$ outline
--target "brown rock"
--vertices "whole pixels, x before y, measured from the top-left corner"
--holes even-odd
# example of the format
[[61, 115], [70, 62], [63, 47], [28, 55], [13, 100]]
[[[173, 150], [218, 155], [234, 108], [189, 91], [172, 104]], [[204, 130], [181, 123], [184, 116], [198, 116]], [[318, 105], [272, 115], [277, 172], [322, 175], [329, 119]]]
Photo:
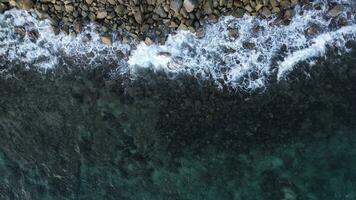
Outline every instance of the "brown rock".
[[203, 10], [205, 14], [209, 14], [208, 15], [213, 13], [213, 0], [206, 0], [203, 6]]
[[147, 45], [152, 45], [153, 43], [153, 41], [148, 37], [146, 37], [144, 43]]
[[22, 37], [25, 37], [26, 33], [26, 31], [24, 27], [22, 26], [16, 26], [14, 29], [15, 34], [16, 34]]
[[91, 5], [93, 1], [94, 0], [86, 0], [86, 3], [89, 5]]
[[110, 36], [106, 35], [104, 36], [102, 36], [101, 39], [102, 42], [107, 45], [111, 45], [112, 41]]
[[103, 19], [107, 16], [107, 12], [105, 11], [98, 11], [96, 17], [98, 19]]
[[18, 8], [28, 10], [32, 8], [34, 4], [32, 0], [18, 0], [13, 3], [10, 2], [10, 4], [16, 4], [13, 6], [17, 6]]

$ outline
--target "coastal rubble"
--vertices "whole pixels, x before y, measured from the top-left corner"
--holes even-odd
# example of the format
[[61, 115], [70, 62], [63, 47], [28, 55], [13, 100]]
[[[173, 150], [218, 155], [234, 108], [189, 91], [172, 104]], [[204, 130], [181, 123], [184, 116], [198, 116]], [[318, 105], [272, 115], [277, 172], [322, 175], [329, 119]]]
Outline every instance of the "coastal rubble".
[[[193, 32], [197, 32], [201, 35], [202, 28], [206, 20], [210, 22], [216, 22], [220, 16], [229, 15], [236, 17], [241, 17], [246, 14], [253, 16], [259, 16], [263, 18], [269, 18], [273, 15], [284, 20], [292, 17], [291, 12], [293, 7], [302, 2], [299, 0], [198, 0], [144, 0], [140, 1], [136, 0], [67, 0], [63, 1], [55, 0], [2, 0], [0, 4], [0, 12], [16, 7], [22, 9], [34, 9], [39, 17], [44, 18], [50, 18], [54, 30], [61, 30], [68, 34], [79, 34], [82, 25], [92, 22], [102, 25], [102, 35], [108, 36], [107, 32], [126, 31], [138, 38], [144, 40], [148, 37], [154, 42], [164, 43], [168, 34], [178, 30], [184, 30]], [[340, 10], [336, 8], [330, 11], [330, 15], [335, 16]]]

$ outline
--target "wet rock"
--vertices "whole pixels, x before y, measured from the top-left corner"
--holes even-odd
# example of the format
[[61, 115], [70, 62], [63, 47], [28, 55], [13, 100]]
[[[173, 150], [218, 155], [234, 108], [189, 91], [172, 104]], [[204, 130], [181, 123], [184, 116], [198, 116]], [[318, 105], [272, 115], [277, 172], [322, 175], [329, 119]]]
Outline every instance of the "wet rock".
[[265, 18], [269, 18], [272, 14], [272, 12], [266, 7], [265, 6], [262, 10], [262, 14]]
[[170, 3], [170, 9], [171, 9], [177, 14], [178, 14], [183, 4], [183, 1], [181, 0], [171, 0]]
[[36, 30], [30, 30], [32, 31], [28, 31], [27, 34], [28, 38], [33, 42], [36, 42], [37, 40], [40, 36], [39, 32]]
[[228, 31], [228, 37], [230, 41], [232, 41], [236, 40], [239, 36], [239, 32], [237, 28], [229, 28]]
[[155, 10], [154, 12], [160, 16], [160, 17], [165, 18], [167, 17], [167, 13], [165, 11], [162, 6], [158, 6]]
[[136, 21], [138, 24], [142, 24], [142, 14], [139, 8], [136, 8], [134, 11], [134, 17]]
[[320, 31], [320, 27], [317, 25], [314, 24], [310, 26], [305, 30], [305, 35], [309, 36], [313, 36], [319, 33]]
[[105, 11], [98, 11], [98, 12], [96, 16], [97, 19], [103, 19], [107, 16], [107, 12]]
[[159, 52], [158, 54], [159, 56], [170, 57], [171, 55], [171, 53], [167, 52]]
[[10, 4], [19, 8], [22, 9], [28, 10], [32, 8], [34, 4], [35, 3], [31, 0], [18, 0], [14, 1], [10, 1]]
[[111, 45], [112, 43], [111, 37], [107, 35], [103, 36], [102, 35], [101, 40], [102, 42], [107, 45]]
[[15, 34], [21, 36], [21, 37], [25, 37], [26, 33], [26, 31], [25, 27], [21, 26], [16, 26], [14, 29]]
[[246, 41], [244, 42], [243, 43], [243, 47], [246, 49], [253, 49], [255, 46], [255, 44], [251, 42], [247, 41]]
[[337, 5], [335, 6], [327, 12], [327, 15], [331, 17], [336, 17], [342, 13], [343, 11], [343, 7], [341, 5]]
[[3, 3], [0, 2], [0, 13], [3, 13], [7, 8], [7, 6]]
[[144, 43], [147, 45], [152, 45], [153, 43], [153, 41], [148, 37], [146, 37]]
[[199, 28], [196, 32], [196, 36], [199, 38], [203, 38], [205, 36], [205, 32], [203, 28]]
[[184, 1], [183, 5], [186, 10], [188, 13], [193, 11], [198, 5], [198, 1], [196, 0], [184, 0]]
[[178, 30], [182, 30], [186, 31], [189, 30], [187, 26], [183, 23], [181, 23], [178, 28]]
[[73, 12], [75, 8], [71, 5], [67, 4], [66, 6], [65, 4], [65, 11], [68, 13], [72, 13]]
[[206, 0], [203, 6], [203, 10], [205, 14], [212, 14], [213, 12], [213, 1], [211, 0]]

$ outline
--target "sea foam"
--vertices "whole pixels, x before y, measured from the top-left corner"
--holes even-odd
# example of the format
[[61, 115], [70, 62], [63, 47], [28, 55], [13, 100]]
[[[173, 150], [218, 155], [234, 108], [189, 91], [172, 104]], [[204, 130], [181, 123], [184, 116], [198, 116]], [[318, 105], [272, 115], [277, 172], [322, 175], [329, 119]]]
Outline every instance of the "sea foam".
[[[129, 44], [123, 44], [119, 41], [115, 41], [109, 46], [101, 43], [99, 34], [95, 31], [98, 27], [92, 24], [85, 27], [83, 33], [76, 36], [66, 35], [62, 33], [55, 35], [51, 28], [49, 20], [37, 20], [32, 12], [16, 10], [10, 10], [0, 15], [0, 57], [7, 59], [14, 62], [19, 62], [29, 67], [33, 66], [43, 69], [53, 68], [58, 65], [75, 65], [98, 66], [108, 63], [117, 65], [117, 73], [130, 73], [134, 78], [138, 68], [147, 68], [166, 71], [172, 73], [186, 73], [201, 79], [214, 79], [218, 85], [225, 84], [232, 87], [238, 87], [246, 89], [252, 89], [263, 87], [270, 76], [276, 76], [279, 80], [287, 77], [289, 73], [299, 61], [311, 61], [324, 55], [328, 46], [337, 46], [340, 54], [348, 50], [344, 46], [347, 41], [356, 39], [355, 4], [352, 0], [341, 0], [337, 2], [343, 5], [344, 11], [337, 18], [343, 18], [346, 25], [342, 27], [334, 27], [335, 19], [326, 16], [330, 8], [327, 0], [313, 1], [320, 4], [320, 9], [307, 10], [297, 6], [294, 10], [295, 14], [288, 25], [274, 25], [275, 18], [269, 21], [248, 15], [238, 19], [230, 16], [220, 18], [216, 24], [206, 24], [204, 37], [199, 38], [193, 33], [182, 31], [170, 35], [164, 45], [147, 45], [143, 42], [133, 41]], [[36, 42], [29, 37], [21, 38], [14, 33], [15, 26], [23, 26], [28, 31], [37, 30], [40, 35]], [[238, 29], [238, 36], [235, 40], [228, 37], [230, 29]], [[316, 33], [309, 35], [305, 34], [306, 30], [312, 26], [317, 27]], [[251, 47], [246, 47], [247, 43]]]

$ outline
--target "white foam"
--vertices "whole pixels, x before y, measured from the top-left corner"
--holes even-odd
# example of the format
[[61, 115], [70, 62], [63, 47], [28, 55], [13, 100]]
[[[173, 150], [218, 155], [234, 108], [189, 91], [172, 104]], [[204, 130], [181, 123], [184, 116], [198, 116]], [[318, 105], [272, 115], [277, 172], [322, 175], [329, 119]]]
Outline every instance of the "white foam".
[[[313, 58], [323, 56], [326, 51], [327, 45], [335, 45], [342, 50], [345, 42], [356, 38], [355, 7], [353, 0], [342, 0], [338, 2], [344, 4], [345, 12], [340, 15], [348, 20], [348, 25], [339, 29], [329, 28], [332, 22], [330, 18], [325, 17], [329, 8], [326, 0], [313, 1], [322, 5], [320, 10], [304, 10], [300, 8], [295, 9], [296, 14], [288, 25], [273, 25], [268, 21], [250, 16], [245, 16], [239, 19], [232, 17], [222, 17], [218, 23], [207, 25], [204, 38], [198, 38], [192, 33], [181, 31], [169, 37], [165, 45], [155, 45], [148, 46], [142, 42], [138, 44], [135, 41], [128, 45], [115, 42], [110, 46], [105, 45], [100, 42], [100, 35], [94, 30], [98, 28], [92, 24], [86, 27], [82, 34], [73, 36], [63, 34], [55, 35], [52, 31], [49, 20], [38, 21], [29, 11], [11, 10], [0, 15], [0, 57], [6, 57], [9, 61], [20, 62], [29, 67], [33, 66], [46, 69], [65, 64], [71, 65], [85, 65], [95, 66], [105, 63], [117, 65], [120, 70], [135, 75], [137, 68], [152, 68], [156, 70], [162, 70], [173, 73], [186, 73], [199, 78], [216, 80], [216, 84], [226, 84], [230, 86], [251, 89], [263, 87], [267, 79], [273, 74], [277, 74], [279, 80], [286, 77], [298, 62], [307, 60], [311, 62]], [[28, 30], [38, 30], [40, 36], [36, 42], [32, 42], [28, 36], [22, 39], [14, 35], [14, 26], [24, 26]], [[305, 36], [305, 30], [312, 25], [317, 25], [321, 31], [312, 37]], [[230, 40], [228, 36], [229, 28], [235, 28], [239, 30], [239, 37], [235, 40]], [[253, 49], [243, 47], [245, 42], [254, 43]], [[273, 62], [278, 55], [278, 61]], [[279, 52], [284, 48], [283, 54]], [[91, 39], [87, 40], [89, 34]], [[259, 27], [257, 32], [255, 27]]]
[[[338, 30], [334, 31], [329, 28], [331, 20], [325, 16], [329, 8], [326, 5], [326, 1], [319, 1], [323, 3], [321, 10], [313, 10], [301, 12], [302, 8], [296, 8], [295, 12], [301, 14], [296, 14], [288, 25], [273, 26], [270, 22], [249, 16], [238, 19], [231, 17], [222, 17], [218, 23], [206, 26], [206, 36], [200, 39], [194, 35], [186, 32], [178, 32], [175, 36], [171, 35], [166, 44], [162, 46], [154, 45], [149, 47], [142, 43], [138, 48], [131, 56], [129, 62], [131, 67], [136, 68], [139, 66], [144, 67], [151, 67], [172, 72], [181, 72], [188, 73], [194, 76], [206, 78], [212, 78], [216, 80], [222, 80], [226, 84], [236, 87], [242, 87], [248, 89], [252, 89], [260, 87], [264, 85], [267, 78], [273, 72], [273, 68], [278, 68], [278, 78], [282, 78], [300, 61], [323, 55], [326, 49], [326, 45], [336, 41], [342, 41], [338, 45], [342, 47], [347, 39], [355, 39], [356, 34], [353, 16], [347, 16], [345, 12], [341, 15], [348, 19], [349, 25]], [[278, 62], [280, 66], [273, 66], [272, 60], [284, 46], [287, 48], [282, 61]], [[323, 31], [310, 38], [304, 33], [312, 25], [316, 25]], [[228, 39], [228, 28], [238, 28], [239, 32], [239, 39], [232, 41]], [[172, 55], [169, 59], [165, 59], [164, 62], [155, 58], [155, 54], [161, 51], [167, 52]], [[344, 0], [338, 3], [345, 3], [345, 8], [352, 8], [353, 2]], [[244, 48], [244, 42], [254, 43], [255, 47], [251, 49]], [[256, 26], [260, 27], [258, 32], [254, 31]], [[175, 58], [178, 58], [179, 62], [177, 63]], [[221, 81], [216, 81], [219, 85]]]
[[[92, 65], [109, 60], [113, 62], [121, 62], [121, 58], [119, 61], [117, 56], [118, 50], [124, 54], [128, 54], [131, 48], [130, 45], [126, 45], [115, 42], [109, 46], [103, 44], [100, 40], [100, 35], [94, 30], [96, 26], [92, 24], [86, 27], [80, 35], [76, 36], [62, 33], [55, 35], [50, 25], [50, 20], [39, 20], [34, 17], [32, 13], [28, 11], [12, 9], [0, 15], [0, 56], [5, 56], [9, 61], [20, 62], [28, 66], [34, 66], [45, 69], [52, 68], [59, 64], [60, 60], [64, 58], [69, 58], [74, 63], [81, 64], [84, 62], [89, 65]], [[23, 38], [15, 34], [14, 28], [17, 26], [24, 27], [27, 32], [32, 31], [38, 31], [39, 35], [38, 39], [34, 41], [27, 35]]]
[[284, 77], [286, 73], [292, 70], [295, 65], [299, 62], [307, 60], [311, 58], [315, 58], [320, 57], [325, 54], [327, 45], [332, 45], [333, 42], [337, 46], [345, 46], [345, 35], [353, 36], [353, 39], [355, 39], [356, 33], [356, 25], [352, 25], [340, 28], [339, 30], [322, 34], [318, 36], [310, 42], [313, 43], [309, 47], [296, 51], [292, 53], [288, 56], [279, 64], [279, 68], [277, 78], [280, 79]]

